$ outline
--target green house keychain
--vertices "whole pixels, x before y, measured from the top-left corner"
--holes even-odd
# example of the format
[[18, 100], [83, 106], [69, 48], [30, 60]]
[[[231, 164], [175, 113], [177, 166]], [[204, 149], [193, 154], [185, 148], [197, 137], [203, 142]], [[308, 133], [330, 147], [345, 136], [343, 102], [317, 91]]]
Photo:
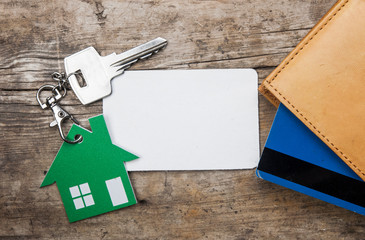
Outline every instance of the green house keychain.
[[138, 158], [138, 157], [112, 144], [104, 119], [103, 114], [89, 119], [92, 131], [91, 132], [77, 125], [73, 125], [69, 133], [67, 138], [71, 139], [75, 136], [82, 136], [82, 141], [75, 144], [64, 142], [41, 185], [42, 187], [56, 183], [60, 193], [69, 221], [73, 222], [125, 207], [136, 204], [136, 200], [124, 163]]
[[[135, 204], [136, 200], [124, 163], [138, 158], [138, 157], [112, 144], [104, 119], [102, 115], [89, 119], [92, 132], [82, 128], [73, 116], [59, 106], [59, 101], [65, 97], [70, 86], [76, 95], [83, 104], [88, 104], [104, 97], [111, 93], [110, 81], [115, 77], [121, 74], [134, 63], [141, 59], [145, 59], [167, 46], [167, 40], [160, 37], [118, 55], [114, 53], [107, 56], [101, 57], [92, 46], [65, 58], [64, 59], [66, 73], [52, 73], [52, 79], [58, 81], [57, 85], [46, 84], [39, 88], [36, 95], [36, 99], [43, 110], [52, 109], [55, 120], [51, 122], [50, 127], [58, 126], [59, 133], [64, 142], [59, 151], [41, 186], [42, 187], [52, 184], [56, 182], [70, 222], [73, 222]], [[62, 127], [63, 122], [68, 119], [75, 123], [72, 127], [67, 137], [65, 137]], [[40, 100], [42, 91], [51, 93], [44, 101]], [[80, 86], [77, 76], [84, 80], [86, 86]]]

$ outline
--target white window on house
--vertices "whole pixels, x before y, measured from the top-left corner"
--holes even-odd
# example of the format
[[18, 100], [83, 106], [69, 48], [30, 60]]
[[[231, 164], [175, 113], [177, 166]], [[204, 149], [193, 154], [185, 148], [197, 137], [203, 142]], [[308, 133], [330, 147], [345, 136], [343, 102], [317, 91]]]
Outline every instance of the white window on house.
[[91, 206], [95, 204], [89, 187], [88, 183], [84, 183], [84, 184], [74, 186], [69, 188], [76, 210], [83, 208], [86, 206], [87, 207]]
[[128, 202], [128, 199], [122, 182], [121, 177], [119, 177], [105, 181], [113, 206], [117, 206]]

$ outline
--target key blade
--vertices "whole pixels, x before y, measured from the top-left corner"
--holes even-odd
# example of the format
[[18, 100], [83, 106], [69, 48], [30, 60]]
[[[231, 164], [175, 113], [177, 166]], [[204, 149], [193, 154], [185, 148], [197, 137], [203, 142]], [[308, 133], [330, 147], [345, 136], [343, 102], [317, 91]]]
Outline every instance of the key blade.
[[[139, 59], [135, 59], [123, 65], [120, 65], [116, 66], [119, 67], [116, 71], [118, 75], [123, 73], [124, 71], [125, 70], [126, 70], [131, 67], [131, 65], [138, 61]], [[143, 58], [139, 58], [141, 59]]]
[[160, 37], [153, 40], [122, 53], [118, 55], [117, 54], [117, 59], [121, 59], [109, 65], [112, 67], [119, 67], [118, 71], [125, 69], [124, 67], [128, 67], [132, 64], [136, 62], [137, 60], [142, 59], [148, 58], [150, 56], [154, 53], [156, 53], [167, 45], [167, 40]]

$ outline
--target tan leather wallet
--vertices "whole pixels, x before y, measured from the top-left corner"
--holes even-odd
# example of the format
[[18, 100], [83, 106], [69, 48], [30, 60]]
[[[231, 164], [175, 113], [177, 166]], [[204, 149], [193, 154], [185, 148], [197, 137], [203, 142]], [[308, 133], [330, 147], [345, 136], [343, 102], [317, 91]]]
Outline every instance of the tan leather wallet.
[[278, 106], [280, 102], [286, 106], [292, 112], [325, 143], [355, 172], [365, 181], [365, 0], [339, 0], [296, 47], [283, 61], [265, 80], [258, 89], [269, 101]]

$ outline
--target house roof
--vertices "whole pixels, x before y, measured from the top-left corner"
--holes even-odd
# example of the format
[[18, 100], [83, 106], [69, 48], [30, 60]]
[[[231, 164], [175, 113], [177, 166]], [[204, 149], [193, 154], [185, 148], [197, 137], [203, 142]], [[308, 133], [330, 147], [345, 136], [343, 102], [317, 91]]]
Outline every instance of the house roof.
[[75, 144], [71, 144], [64, 142], [61, 147], [46, 176], [41, 185], [41, 187], [45, 186], [61, 181], [68, 181], [73, 178], [77, 178], [81, 177], [85, 178], [90, 177], [96, 177], [99, 175], [105, 175], [106, 172], [111, 175], [120, 173], [124, 166], [124, 162], [133, 160], [138, 158], [138, 157], [113, 144], [112, 144], [103, 115], [100, 115], [89, 119], [92, 132], [89, 131], [77, 125], [73, 125], [68, 135], [68, 138], [73, 139], [76, 134], [81, 134], [83, 138], [82, 142]]

